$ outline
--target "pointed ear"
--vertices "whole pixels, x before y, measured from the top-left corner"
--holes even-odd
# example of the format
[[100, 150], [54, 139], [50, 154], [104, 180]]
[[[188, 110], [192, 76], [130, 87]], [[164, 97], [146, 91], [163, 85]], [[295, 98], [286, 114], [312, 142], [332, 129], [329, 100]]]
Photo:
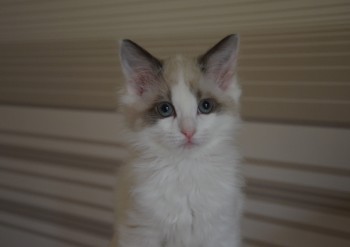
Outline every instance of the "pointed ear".
[[156, 58], [149, 53], [144, 49], [135, 43], [130, 40], [122, 40], [120, 43], [120, 59], [124, 75], [126, 79], [127, 83], [128, 92], [141, 96], [145, 92], [150, 89], [153, 85], [159, 81], [159, 77], [162, 67], [162, 63]]
[[203, 55], [198, 58], [198, 62], [203, 73], [211, 80], [218, 84], [219, 87], [224, 90], [228, 88], [228, 87], [233, 81], [236, 70], [236, 66], [239, 46], [239, 37], [236, 33], [228, 36], [223, 39], [210, 49]]

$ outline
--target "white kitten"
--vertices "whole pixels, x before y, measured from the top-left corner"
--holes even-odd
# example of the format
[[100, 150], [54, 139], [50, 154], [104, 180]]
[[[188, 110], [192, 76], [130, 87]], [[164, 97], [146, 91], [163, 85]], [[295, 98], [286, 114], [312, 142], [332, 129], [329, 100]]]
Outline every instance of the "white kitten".
[[121, 96], [122, 112], [129, 129], [128, 138], [135, 151], [135, 158], [121, 169], [119, 176], [118, 195], [118, 220], [115, 246], [122, 247], [235, 247], [240, 246], [240, 221], [243, 198], [241, 190], [243, 180], [240, 176], [240, 157], [235, 148], [235, 132], [240, 123], [239, 112], [239, 102], [240, 90], [236, 77], [236, 65], [239, 39], [237, 35], [229, 35], [199, 58], [190, 58], [183, 56], [177, 56], [161, 61], [154, 57], [138, 45], [129, 40], [122, 40], [120, 51], [121, 61], [126, 81], [124, 90]]

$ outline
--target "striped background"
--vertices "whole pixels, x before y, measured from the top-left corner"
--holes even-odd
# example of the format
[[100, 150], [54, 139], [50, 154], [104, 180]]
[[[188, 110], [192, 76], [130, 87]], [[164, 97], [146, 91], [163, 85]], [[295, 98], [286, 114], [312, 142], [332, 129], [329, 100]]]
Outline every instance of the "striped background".
[[119, 132], [119, 117], [116, 112], [116, 91], [121, 80], [118, 58], [118, 39], [128, 37], [140, 43], [160, 58], [177, 52], [200, 54], [228, 33], [241, 33], [241, 52], [239, 72], [243, 89], [242, 112], [245, 121], [241, 135], [242, 151], [245, 157], [244, 172], [247, 178], [247, 198], [243, 228], [244, 245], [248, 247], [269, 247], [350, 246], [350, 83], [350, 2], [346, 0], [307, 0], [287, 1], [267, 0], [205, 1], [76, 0], [46, 1], [36, 0], [0, 0], [0, 227], [0, 246], [107, 246], [112, 233], [114, 200], [113, 193], [116, 178], [115, 169], [127, 153]]

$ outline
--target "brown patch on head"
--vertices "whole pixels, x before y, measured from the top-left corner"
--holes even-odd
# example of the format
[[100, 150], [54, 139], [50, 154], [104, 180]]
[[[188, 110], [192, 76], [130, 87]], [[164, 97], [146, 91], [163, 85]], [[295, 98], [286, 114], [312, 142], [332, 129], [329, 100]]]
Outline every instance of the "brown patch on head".
[[152, 88], [151, 88], [141, 96], [139, 100], [132, 104], [122, 106], [122, 112], [125, 116], [129, 127], [134, 130], [138, 130], [144, 127], [149, 126], [155, 124], [157, 120], [161, 118], [156, 112], [155, 105], [159, 102], [165, 102], [163, 101], [170, 102], [171, 100], [171, 94], [170, 89], [167, 83], [166, 84], [163, 77], [161, 73], [158, 78], [156, 83], [153, 83]]
[[198, 91], [199, 81], [202, 75], [200, 69], [198, 65], [197, 59], [184, 56], [180, 55], [175, 56], [170, 58], [164, 61], [163, 68], [163, 76], [167, 84], [171, 87], [175, 84], [180, 82], [180, 80], [186, 83], [191, 91], [195, 94]]

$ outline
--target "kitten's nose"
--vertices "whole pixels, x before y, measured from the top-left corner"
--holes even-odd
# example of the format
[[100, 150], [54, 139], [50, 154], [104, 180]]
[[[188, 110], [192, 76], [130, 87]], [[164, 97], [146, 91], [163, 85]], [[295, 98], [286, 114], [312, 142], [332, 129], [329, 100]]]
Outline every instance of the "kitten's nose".
[[193, 136], [195, 132], [195, 130], [182, 130], [181, 132], [188, 140], [192, 140], [191, 139]]

